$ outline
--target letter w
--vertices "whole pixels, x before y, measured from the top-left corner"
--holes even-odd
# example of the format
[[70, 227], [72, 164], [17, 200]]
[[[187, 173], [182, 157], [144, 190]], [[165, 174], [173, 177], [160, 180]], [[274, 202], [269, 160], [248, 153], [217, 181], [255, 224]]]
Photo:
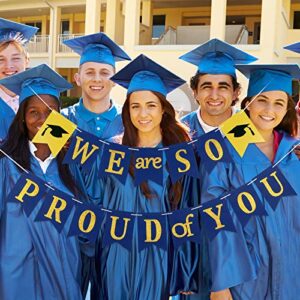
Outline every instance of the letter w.
[[88, 153], [89, 147], [89, 142], [87, 142], [80, 148], [79, 148], [81, 143], [83, 140], [81, 137], [77, 136], [76, 135], [77, 142], [76, 140], [76, 145], [75, 145], [72, 157], [72, 160], [75, 160], [82, 152], [81, 160], [81, 164], [84, 164], [89, 157], [97, 150], [100, 148], [92, 143], [92, 148]]

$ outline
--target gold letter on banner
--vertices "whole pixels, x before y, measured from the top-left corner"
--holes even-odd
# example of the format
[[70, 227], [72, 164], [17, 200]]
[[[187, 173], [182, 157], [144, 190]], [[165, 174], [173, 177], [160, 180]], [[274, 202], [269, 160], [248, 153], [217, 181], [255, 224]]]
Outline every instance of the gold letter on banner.
[[[15, 198], [21, 202], [24, 202], [23, 197], [26, 195], [30, 197], [34, 197], [38, 194], [39, 190], [39, 185], [29, 179], [26, 179], [26, 183], [23, 188], [20, 192], [18, 196], [15, 196]], [[33, 189], [30, 193], [29, 190], [32, 186], [33, 188]]]
[[124, 225], [124, 229], [122, 235], [120, 237], [116, 236], [116, 224], [119, 218], [120, 217], [115, 216], [111, 216], [112, 221], [110, 233], [112, 238], [116, 240], [121, 240], [125, 237], [128, 225], [128, 223], [132, 220], [129, 218], [123, 218], [125, 224]]
[[81, 162], [81, 164], [84, 164], [89, 157], [93, 154], [93, 152], [99, 149], [99, 147], [93, 144], [92, 146], [92, 150], [88, 153], [87, 151], [88, 151], [89, 144], [87, 141], [79, 150], [80, 143], [84, 140], [80, 137], [76, 136], [77, 141], [76, 142], [72, 156], [72, 160], [75, 160], [80, 153], [82, 153]]
[[190, 168], [190, 164], [189, 160], [186, 159], [181, 156], [180, 157], [180, 153], [182, 153], [187, 154], [187, 150], [185, 149], [181, 149], [177, 151], [175, 155], [177, 161], [178, 161], [185, 165], [185, 169], [177, 168], [177, 169], [179, 173], [187, 172]]
[[[219, 142], [220, 141], [218, 141], [214, 139], [210, 139], [205, 142], [205, 149], [206, 153], [211, 160], [216, 161], [222, 159], [224, 152], [223, 154], [223, 150]], [[210, 144], [213, 144], [215, 147], [218, 153], [218, 156], [216, 157], [211, 150]]]
[[[145, 219], [146, 227], [146, 238], [145, 242], [147, 242], [151, 243], [156, 242], [161, 238], [162, 230], [160, 222], [156, 219]], [[152, 230], [151, 223], [152, 223], [155, 225], [156, 233], [155, 237], [152, 238]]]
[[278, 197], [284, 192], [284, 188], [282, 184], [279, 180], [276, 174], [276, 171], [275, 171], [269, 175], [273, 177], [274, 177], [278, 184], [280, 188], [280, 189], [277, 193], [276, 191], [275, 193], [273, 189], [268, 182], [268, 178], [266, 177], [259, 181], [262, 183], [263, 183], [270, 195], [274, 197]]
[[[87, 211], [83, 211], [80, 216], [78, 222], [78, 226], [81, 232], [86, 233], [88, 233], [92, 231], [95, 225], [96, 221], [96, 216], [94, 212], [90, 210], [85, 210]], [[90, 221], [86, 229], [84, 229], [84, 222], [88, 214], [89, 216], [90, 214]]]
[[[53, 200], [48, 211], [44, 216], [50, 219], [52, 219], [52, 216], [55, 211], [55, 220], [57, 223], [61, 223], [60, 214], [66, 207], [67, 206], [67, 202], [63, 199], [56, 196], [53, 196]], [[57, 207], [56, 207], [59, 201], [60, 203], [61, 204]]]
[[[238, 204], [241, 209], [244, 213], [249, 214], [253, 213], [256, 209], [256, 203], [254, 199], [250, 193], [246, 192], [241, 192], [237, 197]], [[251, 210], [248, 209], [245, 205], [243, 199], [243, 197], [244, 195], [249, 202], [251, 206]]]
[[[172, 234], [177, 238], [182, 238], [186, 236], [189, 237], [195, 235], [191, 232], [190, 225], [194, 223], [192, 222], [190, 222], [189, 219], [194, 217], [194, 214], [190, 213], [192, 214], [187, 215], [186, 218], [186, 223], [178, 223], [172, 226]], [[181, 234], [177, 233], [176, 229], [179, 227], [181, 227], [183, 229], [183, 233]]]
[[[125, 156], [125, 152], [118, 151], [110, 149], [109, 150], [109, 151], [111, 154], [108, 167], [108, 168], [104, 170], [107, 172], [121, 175], [123, 172], [123, 167], [118, 170], [114, 170], [113, 167], [115, 165], [118, 167], [120, 167], [121, 162], [121, 158], [123, 159]], [[120, 157], [116, 159], [116, 155], [118, 154], [122, 157]]]
[[218, 210], [217, 214], [216, 214], [212, 211], [212, 207], [208, 208], [203, 210], [203, 212], [207, 213], [216, 223], [217, 226], [214, 228], [217, 230], [226, 226], [222, 224], [220, 218], [221, 220], [221, 211], [223, 204], [219, 204], [215, 206]]

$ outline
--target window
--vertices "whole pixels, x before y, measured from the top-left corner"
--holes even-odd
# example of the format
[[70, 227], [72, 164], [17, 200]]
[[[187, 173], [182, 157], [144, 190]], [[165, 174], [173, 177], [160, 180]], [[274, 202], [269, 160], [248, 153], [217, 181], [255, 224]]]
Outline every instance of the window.
[[152, 38], [158, 38], [164, 33], [165, 29], [165, 22], [166, 16], [164, 15], [157, 15], [153, 16], [153, 23]]
[[295, 11], [294, 14], [294, 21], [293, 28], [296, 29], [300, 29], [300, 11]]
[[70, 27], [69, 20], [64, 20], [62, 21], [61, 22], [61, 34], [65, 34], [68, 35], [70, 33], [69, 28]]
[[36, 34], [36, 35], [40, 35], [41, 34], [42, 26], [42, 22], [26, 22], [25, 24], [30, 26], [37, 27], [39, 28]]

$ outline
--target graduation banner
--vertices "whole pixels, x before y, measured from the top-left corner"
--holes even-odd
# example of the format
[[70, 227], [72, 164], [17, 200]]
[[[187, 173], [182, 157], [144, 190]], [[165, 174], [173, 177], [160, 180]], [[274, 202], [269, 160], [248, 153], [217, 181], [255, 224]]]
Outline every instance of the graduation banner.
[[16, 202], [22, 203], [25, 214], [29, 216], [35, 207], [38, 203], [43, 197], [47, 189], [45, 182], [33, 174], [24, 172], [21, 176], [16, 183], [14, 188], [8, 196], [8, 201]]
[[161, 185], [163, 184], [163, 167], [164, 163], [163, 161], [162, 152], [152, 148], [141, 148], [137, 151], [133, 151], [134, 155], [134, 181], [136, 185], [140, 185], [144, 181], [151, 180]]
[[70, 121], [59, 113], [54, 110], [52, 110], [48, 117], [32, 140], [33, 143], [40, 143], [48, 145], [53, 156], [56, 157], [57, 155], [64, 146], [71, 136], [77, 127], [74, 123]]
[[91, 169], [93, 164], [100, 152], [103, 144], [96, 138], [96, 136], [89, 133], [85, 131], [76, 131], [76, 134], [72, 136], [71, 142], [68, 150], [64, 158], [63, 163], [68, 164], [77, 164], [81, 166], [83, 170], [87, 172]]
[[72, 236], [77, 235], [86, 238], [91, 242], [95, 242], [98, 236], [100, 226], [104, 219], [105, 213], [99, 209], [94, 205], [84, 203], [81, 205], [76, 205], [74, 216], [69, 231], [68, 236]]
[[263, 196], [267, 201], [273, 210], [275, 210], [280, 200], [282, 200], [282, 197], [293, 195], [297, 195], [293, 188], [284, 176], [278, 167], [269, 167], [257, 177], [255, 183], [258, 188]]
[[255, 143], [264, 142], [264, 140], [252, 122], [244, 111], [242, 111], [232, 115], [232, 116], [228, 119], [220, 125], [222, 131], [237, 152], [242, 157], [250, 143]]
[[149, 213], [143, 214], [138, 218], [138, 247], [139, 251], [154, 245], [162, 249], [167, 250], [168, 246], [167, 242], [168, 238], [167, 215], [163, 215], [160, 213]]
[[216, 130], [207, 133], [199, 138], [196, 144], [197, 153], [198, 153], [201, 159], [201, 163], [205, 164], [208, 174], [213, 169], [217, 162], [228, 162], [232, 161], [231, 157], [225, 144], [223, 136], [221, 134], [220, 130]]

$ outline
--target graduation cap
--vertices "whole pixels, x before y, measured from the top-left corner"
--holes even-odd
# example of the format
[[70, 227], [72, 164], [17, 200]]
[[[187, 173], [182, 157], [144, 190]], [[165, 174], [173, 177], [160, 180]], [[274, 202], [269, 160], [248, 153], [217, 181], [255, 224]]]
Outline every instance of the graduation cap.
[[129, 56], [113, 41], [106, 35], [102, 32], [100, 33], [92, 34], [64, 41], [63, 43], [69, 47], [75, 52], [81, 56], [80, 61], [80, 65], [86, 62], [92, 62], [103, 63], [115, 66], [115, 62], [125, 60], [131, 60]]
[[61, 138], [63, 134], [68, 134], [68, 133], [65, 129], [60, 126], [51, 124], [46, 124], [46, 127], [42, 133], [41, 136], [44, 136], [47, 130], [50, 129], [50, 134], [55, 137], [60, 138]]
[[253, 64], [251, 65], [237, 65], [236, 68], [248, 78], [249, 78], [249, 82], [248, 86], [247, 97], [252, 97], [259, 94], [263, 92], [272, 91], [283, 91], [292, 96], [292, 82], [293, 78], [298, 79], [300, 78], [300, 70], [298, 64]]
[[70, 89], [73, 86], [60, 75], [49, 67], [47, 64], [43, 64], [36, 67], [29, 69], [25, 71], [0, 80], [0, 84], [4, 86], [19, 96], [19, 102], [21, 103], [30, 96], [42, 94], [46, 94], [51, 95], [59, 99], [60, 92]]
[[300, 42], [296, 42], [298, 43], [295, 43], [288, 45], [282, 48], [298, 53], [300, 53]]
[[39, 28], [19, 23], [0, 18], [0, 42], [11, 41], [16, 41], [24, 45], [29, 42], [29, 41], [33, 35], [34, 36], [36, 32], [37, 32]]
[[212, 39], [207, 42], [201, 45], [189, 52], [179, 57], [181, 59], [197, 66], [198, 68], [198, 73], [213, 74], [226, 74], [232, 76], [236, 79], [235, 66], [237, 64], [247, 64], [257, 60], [257, 58], [245, 52], [234, 47], [229, 44], [218, 39]]
[[246, 133], [246, 129], [250, 129], [248, 130], [250, 131], [252, 135], [256, 135], [255, 134], [252, 129], [251, 130], [250, 124], [241, 124], [236, 126], [227, 133], [229, 134], [233, 134], [235, 138], [236, 137], [241, 137], [245, 135]]
[[127, 95], [135, 91], [142, 91], [142, 90], [158, 92], [165, 96], [171, 91], [185, 83], [185, 81], [179, 77], [158, 64], [144, 55], [140, 55], [125, 67], [109, 79], [115, 82], [127, 89]]

